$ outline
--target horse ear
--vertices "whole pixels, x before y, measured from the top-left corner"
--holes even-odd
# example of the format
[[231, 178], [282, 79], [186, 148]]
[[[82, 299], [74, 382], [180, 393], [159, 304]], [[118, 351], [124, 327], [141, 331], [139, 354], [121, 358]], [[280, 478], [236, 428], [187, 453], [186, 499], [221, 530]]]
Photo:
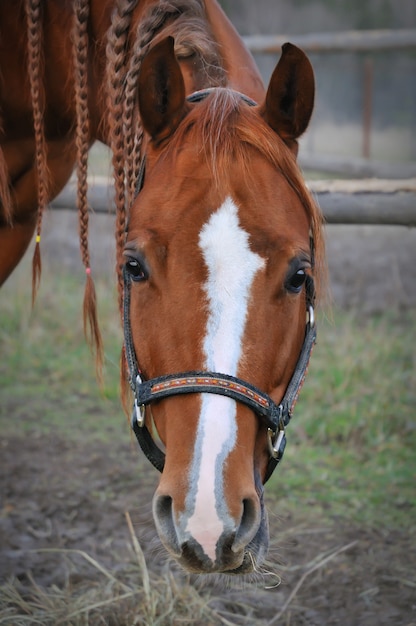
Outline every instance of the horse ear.
[[153, 140], [157, 142], [161, 142], [173, 133], [184, 116], [187, 109], [185, 101], [185, 87], [182, 74], [174, 52], [174, 37], [167, 37], [153, 47], [143, 60], [138, 81], [138, 99], [140, 114], [143, 126]]
[[282, 46], [282, 55], [272, 75], [265, 100], [261, 110], [262, 116], [271, 127], [288, 145], [291, 149], [297, 152], [297, 139], [306, 129], [310, 120], [314, 103], [315, 82], [312, 67], [304, 52], [292, 44], [287, 43]]

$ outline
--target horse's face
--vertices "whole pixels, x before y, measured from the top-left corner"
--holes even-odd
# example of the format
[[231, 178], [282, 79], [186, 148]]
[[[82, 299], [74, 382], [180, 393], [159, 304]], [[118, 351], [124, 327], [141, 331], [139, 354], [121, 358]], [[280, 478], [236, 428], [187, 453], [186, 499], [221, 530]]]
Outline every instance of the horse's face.
[[[261, 149], [240, 140], [228, 127], [246, 115], [271, 145], [274, 140], [290, 161], [289, 151], [266, 123], [273, 115], [266, 107], [252, 110], [235, 95], [224, 91], [199, 104], [187, 105], [181, 91], [181, 78], [168, 46], [160, 45], [143, 69], [140, 101], [143, 123], [151, 138], [147, 150], [145, 183], [132, 209], [125, 252], [127, 269], [133, 276], [130, 313], [133, 342], [144, 378], [197, 370], [218, 372], [238, 377], [259, 387], [279, 403], [293, 372], [305, 334], [304, 276], [311, 272], [310, 217], [294, 189]], [[166, 447], [166, 462], [154, 500], [154, 517], [161, 540], [170, 552], [189, 570], [200, 572], [250, 572], [264, 557], [268, 543], [267, 519], [263, 504], [262, 487], [269, 457], [266, 429], [250, 408], [222, 395], [199, 393], [166, 398], [151, 405], [146, 414], [147, 425]], [[146, 94], [157, 92], [146, 73], [158, 65], [169, 68], [169, 89], [163, 124], [146, 110]], [[228, 102], [229, 114], [222, 114], [221, 136], [215, 143], [216, 155], [203, 144], [208, 134], [195, 132], [199, 122], [209, 126], [210, 111], [218, 109], [220, 100]], [[241, 146], [230, 155], [231, 146], [221, 142], [227, 134]], [[152, 73], [162, 87], [161, 71], [156, 68]], [[243, 168], [242, 157], [249, 166]]]

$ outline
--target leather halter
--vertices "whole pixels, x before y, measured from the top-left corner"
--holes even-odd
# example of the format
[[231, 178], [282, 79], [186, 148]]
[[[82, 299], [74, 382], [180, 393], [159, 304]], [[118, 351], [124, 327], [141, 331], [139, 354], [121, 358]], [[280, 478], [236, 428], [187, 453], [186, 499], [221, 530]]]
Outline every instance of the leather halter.
[[[156, 444], [146, 424], [146, 407], [153, 402], [176, 395], [195, 393], [212, 393], [226, 396], [249, 407], [267, 428], [270, 457], [264, 482], [268, 480], [283, 456], [286, 444], [285, 429], [292, 417], [292, 413], [307, 372], [310, 356], [316, 340], [316, 329], [314, 317], [314, 309], [315, 291], [312, 276], [307, 276], [305, 285], [306, 295], [306, 325], [304, 342], [294, 372], [280, 403], [276, 404], [271, 397], [251, 384], [236, 377], [216, 372], [206, 371], [193, 371], [156, 377], [149, 380], [143, 380], [136, 355], [132, 337], [130, 318], [130, 302], [131, 278], [124, 267], [123, 275], [124, 279], [123, 318], [125, 352], [129, 373], [129, 382], [134, 394], [134, 403], [131, 424], [141, 449], [155, 468], [162, 472], [165, 464], [165, 454]], [[187, 98], [191, 102], [198, 102], [211, 93], [212, 88], [194, 93]], [[143, 158], [136, 188], [136, 197], [141, 190], [144, 180], [145, 158]], [[242, 94], [238, 94], [248, 104], [253, 107], [256, 103]], [[311, 239], [312, 256], [313, 258], [313, 240]]]

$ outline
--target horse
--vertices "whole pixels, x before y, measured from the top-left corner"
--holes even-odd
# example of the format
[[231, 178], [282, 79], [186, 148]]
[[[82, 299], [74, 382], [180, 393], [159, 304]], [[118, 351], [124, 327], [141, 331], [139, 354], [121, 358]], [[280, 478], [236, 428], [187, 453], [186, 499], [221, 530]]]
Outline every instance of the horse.
[[[314, 76], [309, 60], [299, 48], [286, 43], [266, 90], [253, 59], [215, 0], [121, 1], [76, 0], [72, 3], [28, 1], [0, 5], [0, 22], [3, 26], [1, 54], [10, 61], [4, 65], [1, 106], [2, 152], [0, 163], [3, 221], [0, 236], [0, 275], [4, 280], [15, 267], [36, 230], [34, 287], [37, 281], [42, 212], [50, 198], [59, 191], [77, 165], [81, 252], [86, 272], [85, 318], [91, 323], [90, 338], [99, 351], [101, 339], [95, 317], [95, 297], [88, 252], [87, 151], [94, 140], [101, 140], [112, 148], [116, 207], [116, 264], [119, 301], [125, 335], [121, 363], [124, 405], [133, 403], [132, 428], [143, 451], [162, 475], [152, 503], [157, 534], [169, 553], [189, 572], [243, 574], [260, 569], [268, 550], [269, 535], [263, 488], [284, 453], [287, 426], [305, 376], [316, 335], [314, 307], [324, 279], [325, 267], [322, 216], [306, 186], [296, 162], [298, 139], [308, 126], [314, 104]], [[12, 59], [8, 57], [15, 37], [23, 43]], [[28, 72], [24, 67], [24, 46], [28, 45]], [[28, 34], [20, 33], [25, 10]], [[72, 36], [68, 37], [68, 19], [73, 21]], [[33, 110], [34, 124], [27, 121]]]

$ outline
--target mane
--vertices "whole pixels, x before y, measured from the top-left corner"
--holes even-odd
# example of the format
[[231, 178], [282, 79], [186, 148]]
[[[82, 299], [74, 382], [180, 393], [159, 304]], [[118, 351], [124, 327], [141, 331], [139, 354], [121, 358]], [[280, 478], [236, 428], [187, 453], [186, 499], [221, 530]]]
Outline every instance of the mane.
[[[105, 79], [101, 89], [106, 98], [108, 118], [101, 120], [101, 128], [105, 130], [112, 153], [116, 215], [116, 265], [120, 313], [123, 308], [122, 257], [128, 213], [133, 198], [142, 158], [143, 131], [138, 111], [137, 82], [142, 62], [150, 46], [163, 36], [172, 35], [175, 40], [175, 52], [179, 60], [191, 57], [195, 66], [196, 90], [209, 87], [218, 87], [198, 108], [203, 120], [195, 124], [196, 112], [191, 112], [173, 138], [169, 150], [178, 149], [184, 139], [184, 134], [201, 132], [215, 177], [219, 171], [226, 171], [231, 159], [237, 158], [248, 173], [247, 145], [257, 149], [282, 172], [299, 197], [309, 216], [315, 245], [317, 268], [323, 268], [324, 248], [322, 232], [322, 216], [307, 189], [293, 157], [282, 141], [242, 102], [239, 96], [225, 88], [226, 77], [218, 47], [206, 20], [203, 0], [156, 0], [148, 6], [138, 22], [134, 10], [139, 7], [139, 0], [116, 0], [106, 40]], [[72, 76], [74, 105], [76, 117], [72, 138], [76, 147], [77, 202], [81, 256], [86, 275], [83, 312], [85, 334], [96, 354], [97, 372], [101, 369], [103, 351], [98, 322], [95, 290], [90, 265], [89, 242], [89, 208], [87, 198], [88, 153], [92, 138], [90, 132], [90, 113], [88, 109], [88, 82], [89, 56], [92, 49], [88, 27], [90, 0], [75, 0], [71, 2], [72, 14], [71, 36], [72, 46]], [[24, 0], [27, 26], [26, 34], [27, 44], [28, 72], [32, 103], [35, 144], [35, 160], [38, 183], [38, 206], [35, 249], [33, 260], [32, 297], [34, 301], [41, 273], [40, 245], [43, 214], [49, 200], [50, 178], [47, 165], [47, 144], [45, 135], [44, 120], [47, 103], [45, 97], [43, 48], [43, 0]], [[4, 156], [0, 150], [0, 194], [7, 218], [11, 223], [10, 202]]]
[[[12, 204], [10, 192], [10, 185], [9, 174], [3, 150], [0, 145], [0, 205], [3, 209], [5, 223], [11, 226], [13, 221], [12, 218]], [[0, 109], [0, 137], [3, 132], [3, 123]]]
[[179, 60], [193, 56], [202, 83], [195, 88], [209, 85], [214, 86], [225, 84], [225, 72], [221, 65], [218, 48], [207, 25], [202, 0], [160, 0], [151, 5], [137, 27], [132, 29], [132, 15], [138, 0], [121, 0], [118, 4], [113, 16], [107, 44], [107, 79], [110, 141], [114, 173], [116, 216], [116, 240], [119, 307], [121, 313], [123, 308], [122, 277], [122, 257], [128, 209], [133, 199], [142, 156], [141, 149], [143, 134], [137, 107], [137, 80], [142, 61], [151, 44], [156, 43], [160, 37], [171, 35], [175, 38], [175, 52]]
[[[226, 84], [226, 74], [221, 64], [218, 47], [208, 27], [202, 0], [158, 0], [150, 6], [136, 29], [132, 28], [133, 12], [138, 0], [120, 0], [114, 13], [107, 41], [107, 87], [109, 116], [108, 121], [114, 176], [116, 216], [115, 238], [116, 242], [116, 264], [119, 310], [123, 317], [123, 252], [129, 208], [134, 198], [142, 157], [141, 151], [143, 132], [138, 112], [137, 95], [137, 82], [142, 62], [151, 44], [156, 43], [161, 36], [174, 36], [176, 57], [180, 60], [192, 57], [196, 67], [199, 71], [195, 73], [200, 82], [195, 85], [195, 89], [210, 86], [217, 86]], [[120, 370], [121, 396], [124, 409], [128, 413], [130, 389], [128, 383], [126, 353], [123, 344]]]
[[216, 88], [190, 112], [177, 130], [167, 146], [165, 156], [175, 156], [186, 141], [203, 146], [207, 161], [210, 165], [214, 181], [218, 181], [231, 167], [233, 163], [238, 162], [247, 180], [252, 176], [249, 147], [255, 149], [281, 173], [297, 195], [309, 219], [311, 236], [314, 244], [314, 273], [318, 297], [325, 294], [327, 282], [327, 274], [325, 258], [325, 243], [323, 231], [323, 214], [307, 187], [295, 157], [283, 141], [258, 115], [258, 107], [247, 106], [240, 94], [228, 88]]
[[39, 286], [41, 271], [40, 242], [42, 226], [42, 218], [48, 202], [49, 175], [47, 164], [47, 145], [45, 136], [44, 119], [45, 107], [44, 72], [43, 37], [43, 8], [41, 0], [25, 0], [25, 8], [27, 28], [28, 73], [33, 114], [35, 146], [35, 161], [37, 180], [37, 196], [38, 208], [36, 224], [36, 240], [32, 268], [32, 306]]
[[[139, 21], [135, 17], [135, 9], [139, 7], [139, 0], [115, 0], [110, 26], [106, 38], [105, 80], [99, 96], [107, 99], [108, 118], [101, 120], [100, 125], [107, 135], [112, 154], [116, 212], [116, 267], [118, 279], [119, 305], [122, 312], [122, 254], [128, 210], [132, 200], [140, 167], [143, 132], [138, 111], [137, 94], [137, 81], [142, 61], [150, 46], [163, 36], [172, 35], [175, 39], [175, 51], [179, 59], [194, 58], [199, 83], [196, 87], [224, 85], [227, 79], [221, 64], [218, 47], [209, 29], [205, 15], [203, 0], [156, 0], [148, 6]], [[89, 242], [89, 210], [87, 195], [88, 153], [92, 138], [90, 134], [90, 113], [88, 109], [88, 83], [89, 55], [92, 49], [88, 27], [90, 0], [73, 0], [70, 5], [72, 10], [71, 38], [72, 46], [72, 78], [73, 98], [76, 115], [72, 139], [76, 147], [77, 203], [81, 257], [86, 275], [83, 310], [85, 335], [96, 354], [97, 370], [100, 376], [103, 354], [102, 342], [98, 324], [95, 288], [90, 265]], [[26, 23], [27, 67], [31, 96], [35, 145], [35, 162], [38, 184], [38, 205], [32, 279], [32, 303], [40, 283], [41, 266], [40, 246], [43, 215], [49, 201], [50, 176], [47, 165], [47, 145], [44, 124], [47, 102], [45, 95], [43, 44], [44, 12], [43, 0], [24, 0]], [[12, 224], [12, 205], [10, 197], [8, 174], [3, 152], [0, 148], [0, 200], [4, 209], [6, 221]]]

